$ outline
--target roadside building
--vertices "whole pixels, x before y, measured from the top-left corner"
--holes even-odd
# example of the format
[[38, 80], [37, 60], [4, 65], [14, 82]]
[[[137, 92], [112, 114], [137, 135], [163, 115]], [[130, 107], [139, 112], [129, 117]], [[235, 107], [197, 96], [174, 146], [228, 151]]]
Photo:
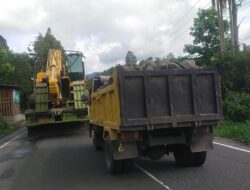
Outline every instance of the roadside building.
[[22, 116], [20, 110], [20, 94], [19, 89], [17, 86], [13, 85], [1, 85], [0, 83], [0, 116], [4, 117], [7, 120], [11, 122], [15, 122], [21, 120], [22, 118]]

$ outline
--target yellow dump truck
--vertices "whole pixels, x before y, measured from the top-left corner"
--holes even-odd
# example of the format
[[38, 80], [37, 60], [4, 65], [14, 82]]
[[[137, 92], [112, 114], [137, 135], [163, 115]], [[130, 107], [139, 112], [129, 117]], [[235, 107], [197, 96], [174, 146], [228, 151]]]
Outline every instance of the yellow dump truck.
[[159, 69], [147, 70], [125, 69], [121, 66], [117, 66], [114, 70], [112, 77], [107, 77], [99, 76], [94, 78], [90, 95], [90, 136], [93, 136], [93, 144], [97, 150], [105, 149], [105, 156], [107, 168], [110, 173], [115, 173], [130, 170], [133, 166], [136, 158], [142, 155], [154, 160], [160, 159], [166, 154], [173, 153], [177, 164], [184, 166], [200, 166], [206, 161], [206, 151], [213, 148], [213, 128], [223, 117], [221, 105], [221, 100], [219, 76], [217, 70], [193, 69]]

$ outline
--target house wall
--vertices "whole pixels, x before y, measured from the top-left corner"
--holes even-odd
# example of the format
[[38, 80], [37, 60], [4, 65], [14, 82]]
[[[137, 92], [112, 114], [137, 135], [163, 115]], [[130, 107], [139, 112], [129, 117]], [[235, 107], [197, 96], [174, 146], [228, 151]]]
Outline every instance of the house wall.
[[0, 115], [6, 118], [7, 120], [12, 121], [16, 121], [18, 117], [16, 116], [20, 115], [20, 102], [19, 91], [18, 89], [11, 86], [0, 86]]

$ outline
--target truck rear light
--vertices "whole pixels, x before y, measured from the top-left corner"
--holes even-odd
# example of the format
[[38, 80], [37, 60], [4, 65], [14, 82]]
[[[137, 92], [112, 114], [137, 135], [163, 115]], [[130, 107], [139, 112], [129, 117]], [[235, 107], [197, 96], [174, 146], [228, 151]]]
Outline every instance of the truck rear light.
[[202, 127], [198, 127], [197, 130], [198, 133], [206, 133], [210, 132], [210, 127], [208, 126], [204, 126]]
[[126, 139], [138, 139], [139, 137], [139, 136], [138, 132], [132, 132], [124, 131], [120, 133], [120, 135], [121, 139], [125, 140]]

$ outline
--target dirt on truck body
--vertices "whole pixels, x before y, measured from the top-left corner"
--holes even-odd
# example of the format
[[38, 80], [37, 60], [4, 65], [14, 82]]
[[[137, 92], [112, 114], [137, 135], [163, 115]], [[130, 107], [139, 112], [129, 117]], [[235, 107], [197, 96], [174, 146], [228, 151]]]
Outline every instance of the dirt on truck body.
[[90, 99], [90, 131], [93, 136], [93, 142], [97, 150], [105, 148], [105, 156], [107, 168], [110, 173], [115, 173], [132, 169], [136, 158], [142, 155], [154, 160], [160, 159], [166, 154], [173, 153], [177, 164], [184, 166], [200, 166], [206, 161], [206, 151], [213, 148], [213, 128], [219, 121], [223, 119], [221, 104], [221, 98], [219, 76], [217, 70], [209, 70], [197, 68], [181, 69], [178, 67], [171, 67], [171, 69], [151, 68], [153, 69], [134, 69], [117, 66], [114, 70], [112, 77], [103, 77], [101, 76], [94, 78]]

